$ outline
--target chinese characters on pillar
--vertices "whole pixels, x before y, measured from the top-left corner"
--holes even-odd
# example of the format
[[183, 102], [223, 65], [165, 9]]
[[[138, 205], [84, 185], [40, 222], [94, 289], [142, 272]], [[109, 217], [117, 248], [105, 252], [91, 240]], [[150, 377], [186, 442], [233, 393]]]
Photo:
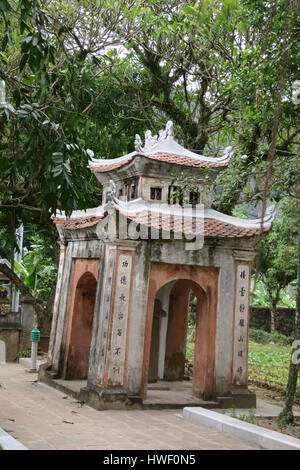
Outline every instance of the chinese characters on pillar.
[[129, 306], [130, 291], [131, 277], [132, 257], [131, 255], [123, 254], [119, 256], [117, 272], [115, 293], [113, 315], [111, 335], [111, 340], [109, 356], [108, 373], [108, 385], [123, 386], [124, 371], [126, 356], [126, 348], [127, 330]]
[[233, 385], [240, 386], [247, 385], [248, 363], [248, 321], [249, 299], [249, 284], [250, 268], [248, 264], [238, 264], [236, 273], [235, 312], [234, 338], [233, 359]]
[[99, 383], [103, 385], [104, 376], [104, 372], [106, 356], [107, 341], [109, 322], [110, 317], [111, 301], [112, 290], [114, 267], [114, 255], [110, 255], [108, 261], [106, 279], [105, 283], [104, 298], [104, 317], [102, 323], [102, 328], [100, 340], [101, 349], [100, 349], [99, 372]]

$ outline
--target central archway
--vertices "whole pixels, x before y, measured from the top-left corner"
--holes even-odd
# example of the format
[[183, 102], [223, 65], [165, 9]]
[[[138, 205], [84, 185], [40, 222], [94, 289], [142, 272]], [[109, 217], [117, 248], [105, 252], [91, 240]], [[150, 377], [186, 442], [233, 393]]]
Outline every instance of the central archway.
[[170, 286], [168, 293], [169, 297], [167, 331], [164, 358], [164, 380], [182, 380], [184, 374], [187, 321], [189, 298], [191, 291], [197, 298], [196, 333], [194, 363], [193, 396], [206, 399], [213, 396], [214, 380], [215, 346], [217, 308], [219, 268], [209, 268], [197, 266], [183, 266], [164, 263], [151, 263], [150, 273], [147, 318], [146, 324], [145, 337], [142, 392], [145, 400], [148, 381], [154, 378], [159, 366], [154, 367], [159, 353], [155, 354], [155, 348], [157, 347], [158, 323], [157, 319], [164, 314], [162, 307], [158, 302], [160, 292]]

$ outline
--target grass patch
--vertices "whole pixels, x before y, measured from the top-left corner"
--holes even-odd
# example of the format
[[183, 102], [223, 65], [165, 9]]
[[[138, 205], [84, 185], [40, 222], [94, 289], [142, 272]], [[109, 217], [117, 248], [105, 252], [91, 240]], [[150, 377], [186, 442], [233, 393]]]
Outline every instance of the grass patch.
[[282, 334], [277, 332], [270, 333], [260, 329], [250, 328], [249, 335], [249, 339], [256, 343], [263, 344], [275, 344], [283, 346], [287, 346], [292, 344], [293, 340], [293, 338]]
[[[259, 344], [249, 340], [248, 370], [249, 378], [249, 382], [256, 385], [281, 391], [285, 391], [287, 383], [291, 353], [291, 346], [284, 346], [276, 344]], [[300, 392], [300, 381], [298, 377], [297, 391]]]
[[[291, 351], [291, 338], [285, 336], [278, 333], [270, 333], [260, 330], [250, 329], [250, 333], [248, 361], [248, 370], [249, 384], [255, 385], [280, 392], [280, 394], [284, 394], [287, 384]], [[193, 362], [194, 354], [194, 331], [189, 327], [187, 338], [186, 358], [189, 362]], [[300, 403], [300, 374], [299, 374], [297, 387], [296, 402]]]

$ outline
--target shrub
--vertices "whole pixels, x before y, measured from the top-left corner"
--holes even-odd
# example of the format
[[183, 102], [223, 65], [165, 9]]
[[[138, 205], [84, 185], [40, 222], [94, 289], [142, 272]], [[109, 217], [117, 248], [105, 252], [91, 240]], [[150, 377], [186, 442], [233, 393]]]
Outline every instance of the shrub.
[[257, 343], [264, 344], [268, 344], [272, 343], [277, 344], [283, 346], [287, 346], [293, 343], [293, 338], [282, 334], [278, 332], [272, 332], [274, 333], [267, 332], [261, 329], [251, 328], [250, 327], [249, 335], [249, 339]]

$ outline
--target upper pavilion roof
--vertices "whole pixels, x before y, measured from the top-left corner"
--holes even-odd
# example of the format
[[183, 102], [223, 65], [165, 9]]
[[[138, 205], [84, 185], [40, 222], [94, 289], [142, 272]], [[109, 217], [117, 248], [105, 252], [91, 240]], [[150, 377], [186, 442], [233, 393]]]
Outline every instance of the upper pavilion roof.
[[223, 156], [214, 158], [200, 155], [186, 149], [181, 145], [175, 141], [173, 133], [173, 124], [171, 120], [167, 122], [166, 129], [159, 131], [159, 136], [152, 136], [150, 129], [145, 132], [145, 143], [142, 147], [142, 140], [137, 133], [135, 140], [135, 151], [121, 157], [113, 159], [93, 159], [89, 166], [93, 173], [104, 173], [116, 170], [132, 162], [137, 156], [174, 165], [178, 165], [186, 167], [201, 167], [206, 166], [214, 168], [223, 168], [227, 166], [233, 153], [231, 147], [227, 147], [224, 152]]
[[[180, 207], [170, 207], [163, 210], [159, 207], [151, 206], [141, 199], [138, 199], [127, 202], [121, 201], [113, 195], [109, 206], [127, 218], [128, 221], [133, 221], [138, 224], [146, 226], [153, 229], [162, 230], [167, 227], [173, 233], [181, 233], [186, 235], [192, 233], [196, 235], [198, 229], [206, 237], [231, 238], [253, 237], [270, 230], [273, 219], [275, 214], [274, 207], [268, 208], [263, 218], [251, 219], [242, 219], [226, 215], [209, 208], [200, 213], [199, 216], [184, 217]], [[85, 211], [74, 211], [68, 219], [64, 213], [57, 213], [53, 219], [57, 227], [67, 231], [80, 230], [85, 230], [96, 226], [107, 214], [106, 206], [101, 206]], [[202, 223], [198, 224], [202, 219]]]

